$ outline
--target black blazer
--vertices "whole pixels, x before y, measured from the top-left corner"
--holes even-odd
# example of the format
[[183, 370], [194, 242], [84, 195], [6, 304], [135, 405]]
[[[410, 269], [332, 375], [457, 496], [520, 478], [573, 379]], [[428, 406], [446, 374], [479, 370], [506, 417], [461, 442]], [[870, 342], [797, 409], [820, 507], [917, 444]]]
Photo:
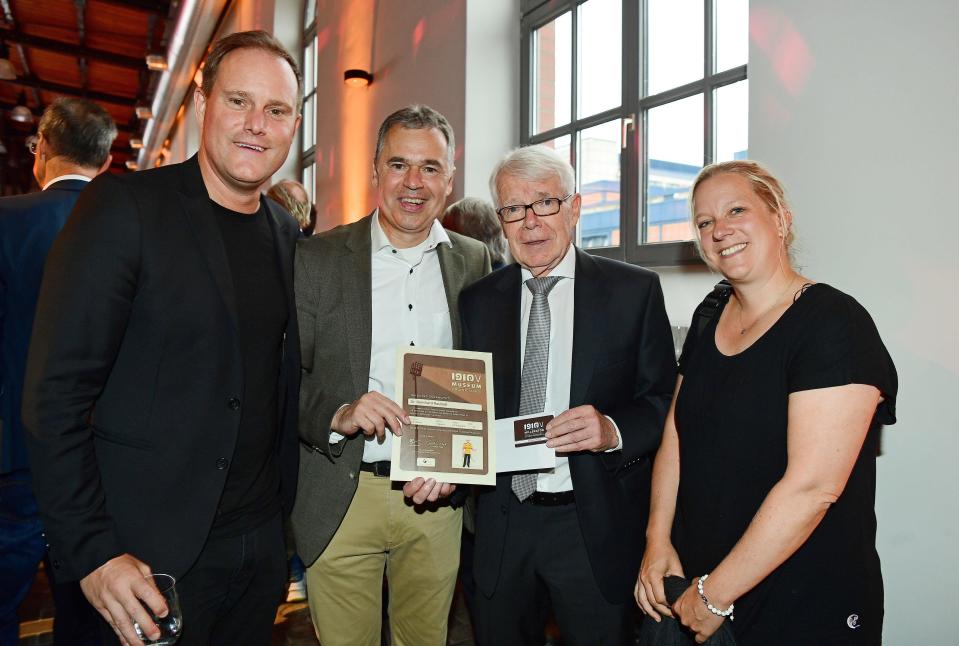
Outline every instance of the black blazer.
[[[23, 407], [36, 492], [53, 562], [60, 580], [80, 579], [112, 557], [128, 551], [158, 571], [181, 576], [196, 559], [207, 537], [227, 475], [238, 432], [244, 376], [237, 329], [234, 289], [226, 253], [196, 157], [184, 163], [123, 176], [100, 175], [84, 192], [50, 254], [45, 271], [29, 355]], [[289, 306], [277, 395], [279, 431], [276, 447], [285, 509], [291, 508], [297, 472], [296, 423], [299, 370], [299, 346], [292, 292], [292, 252], [299, 230], [290, 215], [266, 201]]]
[[52, 244], [87, 182], [79, 179], [64, 179], [52, 184], [47, 190], [23, 195], [0, 198], [0, 426], [0, 474], [30, 468], [20, 414], [23, 382], [29, 343], [45, 260]]
[[[615, 421], [623, 437], [623, 451], [607, 453], [580, 452], [570, 456], [569, 462], [579, 520], [594, 577], [605, 598], [615, 604], [630, 600], [644, 549], [650, 490], [651, 458], [658, 447], [675, 380], [675, 357], [659, 279], [653, 272], [624, 263], [590, 255], [577, 249], [574, 291], [574, 320], [570, 407], [591, 404]], [[461, 294], [464, 349], [492, 352], [496, 418], [517, 416], [520, 398], [521, 356], [521, 272], [515, 263], [480, 280]], [[511, 474], [498, 475], [496, 489], [480, 489], [476, 525], [476, 579], [481, 591], [490, 597], [497, 587], [508, 521]]]

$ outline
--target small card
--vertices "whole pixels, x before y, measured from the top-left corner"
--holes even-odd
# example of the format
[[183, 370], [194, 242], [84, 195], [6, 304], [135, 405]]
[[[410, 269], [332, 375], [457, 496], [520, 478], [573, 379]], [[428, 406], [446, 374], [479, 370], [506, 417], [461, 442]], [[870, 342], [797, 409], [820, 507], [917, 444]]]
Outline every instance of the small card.
[[556, 461], [555, 451], [546, 446], [546, 424], [553, 418], [553, 414], [541, 414], [501, 419], [495, 421], [496, 442], [496, 469], [498, 473], [550, 469], [555, 467]]

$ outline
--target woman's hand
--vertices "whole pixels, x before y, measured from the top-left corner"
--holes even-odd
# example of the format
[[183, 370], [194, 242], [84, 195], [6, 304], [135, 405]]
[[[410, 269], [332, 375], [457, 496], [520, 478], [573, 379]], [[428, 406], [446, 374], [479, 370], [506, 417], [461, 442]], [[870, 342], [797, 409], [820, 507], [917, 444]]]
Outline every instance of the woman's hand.
[[696, 581], [684, 592], [672, 607], [678, 620], [695, 634], [695, 642], [702, 644], [717, 631], [722, 624], [725, 618], [714, 614], [710, 612], [700, 597], [697, 590]]
[[666, 599], [663, 582], [663, 578], [668, 575], [674, 575], [683, 576], [683, 569], [678, 554], [669, 540], [659, 542], [648, 542], [637, 581], [634, 591], [634, 596], [638, 605], [643, 612], [651, 617], [657, 622], [661, 621], [661, 615], [674, 616]]

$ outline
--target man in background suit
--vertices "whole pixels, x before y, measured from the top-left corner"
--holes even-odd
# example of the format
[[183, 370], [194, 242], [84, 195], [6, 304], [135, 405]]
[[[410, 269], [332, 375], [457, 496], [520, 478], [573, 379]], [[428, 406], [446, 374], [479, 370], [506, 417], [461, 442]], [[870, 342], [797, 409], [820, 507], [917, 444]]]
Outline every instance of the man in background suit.
[[215, 43], [206, 60], [202, 83], [193, 94], [201, 133], [200, 152], [186, 162], [126, 175], [100, 175], [83, 193], [48, 259], [29, 356], [23, 410], [38, 499], [57, 576], [80, 581], [83, 592], [104, 618], [104, 639], [140, 646], [133, 621], [153, 640], [160, 633], [139, 601], [164, 617], [168, 607], [145, 577], [151, 570], [176, 576], [184, 628], [178, 645], [267, 644], [287, 577], [281, 513], [292, 506], [296, 473], [296, 417], [299, 369], [298, 340], [292, 290], [292, 256], [299, 229], [288, 213], [261, 197], [260, 188], [285, 161], [300, 119], [301, 80], [295, 60], [270, 34], [257, 31], [232, 34]]
[[[17, 607], [28, 591], [46, 547], [33, 493], [20, 409], [27, 354], [44, 263], [54, 239], [61, 230], [82, 189], [95, 176], [105, 171], [111, 163], [110, 149], [118, 131], [109, 113], [94, 102], [78, 98], [57, 98], [42, 114], [36, 138], [27, 143], [34, 156], [33, 174], [42, 192], [0, 199], [0, 436], [0, 510], [0, 644], [15, 644], [18, 639]], [[56, 612], [54, 631], [54, 644], [91, 644], [96, 634], [96, 617], [75, 582], [56, 584], [51, 580]]]
[[633, 586], [640, 562], [649, 500], [650, 460], [659, 442], [675, 376], [675, 362], [671, 334], [657, 275], [645, 269], [581, 252], [571, 242], [580, 215], [581, 197], [575, 192], [573, 167], [552, 149], [536, 146], [514, 150], [498, 164], [489, 183], [515, 263], [465, 289], [460, 299], [465, 349], [493, 353], [496, 418], [549, 413], [556, 415], [546, 426], [547, 446], [557, 450], [557, 467], [546, 471], [498, 475], [496, 488], [480, 489], [476, 525], [477, 634], [479, 643], [489, 645], [542, 644], [548, 606], [552, 607], [565, 644], [632, 644]]
[[378, 208], [370, 216], [298, 243], [294, 274], [302, 344], [303, 367], [300, 412], [300, 478], [293, 522], [298, 551], [308, 565], [307, 576], [311, 614], [322, 645], [376, 646], [380, 644], [382, 583], [385, 568], [389, 583], [391, 636], [394, 646], [440, 646], [445, 644], [448, 613], [458, 566], [462, 511], [436, 499], [449, 495], [450, 485], [417, 478], [400, 490], [389, 481], [392, 436], [411, 420], [394, 400], [397, 346], [406, 345], [448, 348], [459, 346], [458, 298], [461, 289], [490, 271], [489, 254], [481, 243], [444, 230], [438, 221], [453, 186], [455, 145], [452, 128], [444, 116], [426, 106], [410, 106], [389, 115], [380, 127], [372, 168]]

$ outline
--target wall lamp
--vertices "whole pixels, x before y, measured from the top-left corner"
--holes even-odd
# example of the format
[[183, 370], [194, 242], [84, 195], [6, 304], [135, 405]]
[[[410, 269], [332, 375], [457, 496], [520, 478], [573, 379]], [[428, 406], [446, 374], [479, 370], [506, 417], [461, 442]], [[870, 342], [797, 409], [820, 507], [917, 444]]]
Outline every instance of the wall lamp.
[[373, 75], [365, 70], [359, 69], [349, 69], [344, 72], [344, 81], [346, 85], [353, 87], [361, 87], [370, 85], [373, 81]]

